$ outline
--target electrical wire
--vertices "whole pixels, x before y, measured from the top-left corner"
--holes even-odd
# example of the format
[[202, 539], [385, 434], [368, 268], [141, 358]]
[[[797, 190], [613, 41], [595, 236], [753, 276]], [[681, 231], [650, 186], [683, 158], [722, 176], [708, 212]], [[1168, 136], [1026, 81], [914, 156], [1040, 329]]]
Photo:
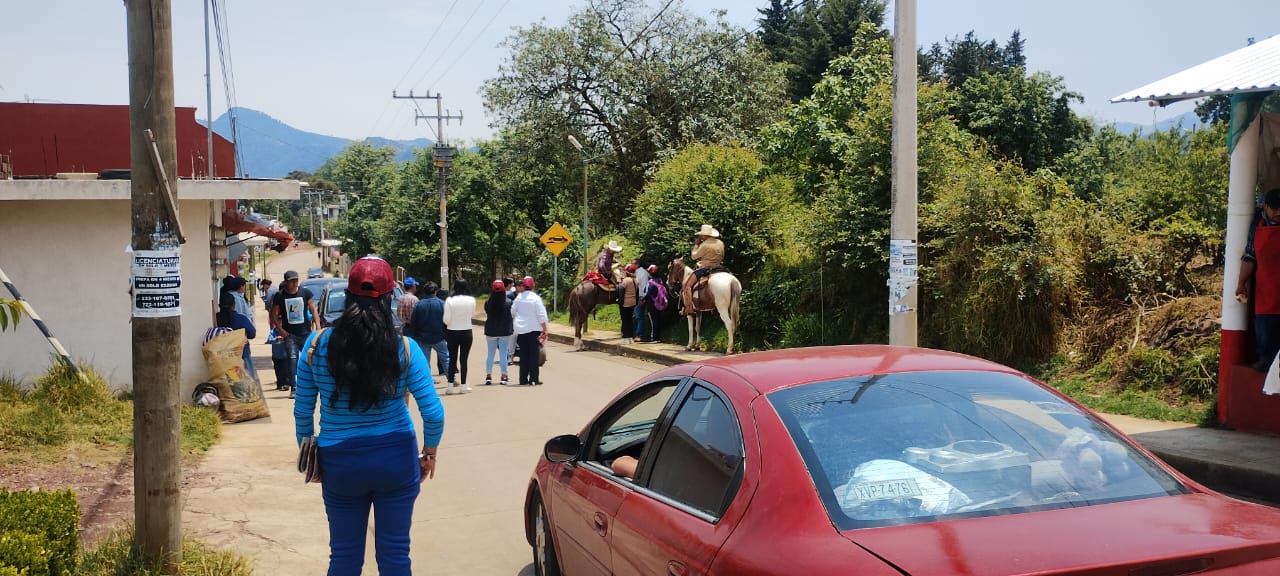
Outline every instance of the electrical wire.
[[[452, 46], [487, 0], [481, 0], [463, 23], [457, 30], [452, 38], [448, 41], [447, 46]], [[430, 72], [441, 59], [448, 50], [441, 50], [435, 60], [427, 68], [415, 84], [421, 84]]]
[[472, 40], [462, 50], [458, 57], [453, 60], [439, 75], [431, 84], [438, 85], [445, 75], [461, 60], [463, 56], [469, 53], [471, 48], [504, 10], [511, 0], [506, 0], [480, 30], [476, 34], [472, 35]]

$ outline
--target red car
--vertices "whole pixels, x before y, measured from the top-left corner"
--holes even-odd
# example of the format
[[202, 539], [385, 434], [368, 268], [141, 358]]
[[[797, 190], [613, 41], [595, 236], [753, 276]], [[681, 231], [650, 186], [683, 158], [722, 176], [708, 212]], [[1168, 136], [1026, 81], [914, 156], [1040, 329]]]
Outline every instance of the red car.
[[964, 355], [927, 349], [884, 346], [849, 346], [767, 351], [676, 365], [651, 374], [619, 395], [579, 433], [550, 439], [528, 487], [525, 520], [537, 575], [641, 575], [972, 575], [1043, 574], [1172, 576], [1186, 574], [1280, 574], [1280, 510], [1230, 499], [1190, 481], [1072, 400], [1012, 368]]

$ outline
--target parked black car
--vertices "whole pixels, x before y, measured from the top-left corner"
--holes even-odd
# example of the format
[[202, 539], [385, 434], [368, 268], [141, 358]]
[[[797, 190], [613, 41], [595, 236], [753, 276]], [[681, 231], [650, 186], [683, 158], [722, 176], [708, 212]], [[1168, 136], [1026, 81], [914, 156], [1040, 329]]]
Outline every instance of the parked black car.
[[[321, 327], [328, 327], [341, 316], [345, 303], [348, 280], [335, 278], [325, 285], [317, 301], [317, 308], [321, 316]], [[401, 286], [397, 283], [393, 293], [393, 301], [391, 306], [396, 325], [397, 333], [400, 328], [398, 319], [395, 315], [396, 303], [403, 292]]]

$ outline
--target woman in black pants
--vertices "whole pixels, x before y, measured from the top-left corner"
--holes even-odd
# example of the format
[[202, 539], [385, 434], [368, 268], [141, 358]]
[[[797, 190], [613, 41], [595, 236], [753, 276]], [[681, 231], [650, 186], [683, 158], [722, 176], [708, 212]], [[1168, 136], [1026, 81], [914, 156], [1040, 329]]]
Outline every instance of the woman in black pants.
[[[445, 338], [449, 353], [446, 394], [453, 394], [456, 387], [459, 393], [465, 393], [473, 391], [467, 380], [469, 353], [473, 343], [472, 322], [476, 306], [476, 300], [471, 294], [468, 284], [464, 279], [458, 279], [454, 284], [452, 293], [445, 301], [443, 319], [446, 327]], [[460, 384], [457, 379], [458, 372], [462, 373]]]

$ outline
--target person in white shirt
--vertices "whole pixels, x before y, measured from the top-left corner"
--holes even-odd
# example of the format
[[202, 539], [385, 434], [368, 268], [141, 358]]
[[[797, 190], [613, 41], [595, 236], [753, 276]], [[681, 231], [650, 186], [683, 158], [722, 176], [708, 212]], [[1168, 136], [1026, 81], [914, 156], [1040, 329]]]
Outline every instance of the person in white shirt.
[[[641, 266], [638, 259], [633, 259], [631, 262], [637, 266], [635, 274], [637, 286], [637, 302], [643, 302], [648, 293], [650, 275], [646, 267]], [[634, 331], [636, 335], [648, 334], [645, 329], [646, 316], [643, 305], [637, 305], [634, 310]]]
[[525, 276], [520, 283], [521, 288], [512, 304], [512, 312], [514, 329], [519, 347], [519, 379], [517, 385], [541, 385], [539, 370], [539, 353], [548, 336], [547, 328], [548, 318], [544, 303], [534, 290], [535, 282], [531, 276]]
[[[445, 336], [449, 356], [446, 395], [453, 394], [456, 386], [461, 394], [472, 391], [467, 382], [467, 368], [469, 353], [473, 343], [472, 321], [476, 307], [476, 300], [471, 294], [468, 283], [463, 279], [459, 279], [454, 282], [452, 293], [445, 301], [443, 317], [446, 329]], [[461, 379], [460, 385], [456, 377], [460, 371]]]

